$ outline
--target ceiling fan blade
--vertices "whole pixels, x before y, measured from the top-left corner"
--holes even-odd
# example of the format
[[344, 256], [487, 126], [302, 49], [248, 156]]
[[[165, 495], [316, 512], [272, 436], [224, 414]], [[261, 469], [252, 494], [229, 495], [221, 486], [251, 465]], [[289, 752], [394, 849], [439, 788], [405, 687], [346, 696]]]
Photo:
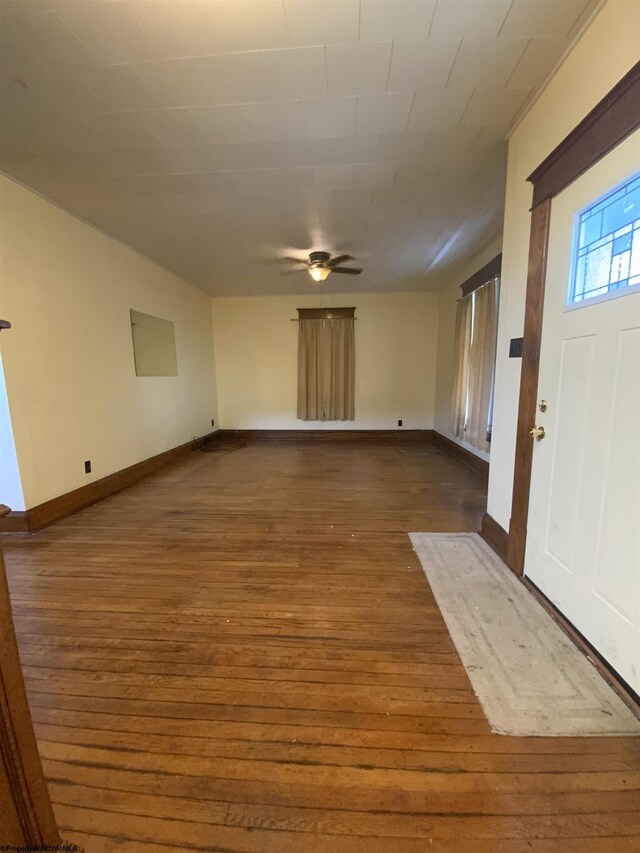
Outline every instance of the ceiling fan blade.
[[346, 261], [354, 259], [350, 255], [346, 254], [342, 254], [333, 258], [328, 262], [328, 266], [333, 268]]
[[364, 271], [360, 268], [335, 267], [332, 267], [331, 272], [334, 273], [353, 275], [359, 275]]
[[278, 260], [285, 262], [298, 263], [308, 267], [308, 261], [305, 259], [296, 258], [291, 256], [281, 256]]

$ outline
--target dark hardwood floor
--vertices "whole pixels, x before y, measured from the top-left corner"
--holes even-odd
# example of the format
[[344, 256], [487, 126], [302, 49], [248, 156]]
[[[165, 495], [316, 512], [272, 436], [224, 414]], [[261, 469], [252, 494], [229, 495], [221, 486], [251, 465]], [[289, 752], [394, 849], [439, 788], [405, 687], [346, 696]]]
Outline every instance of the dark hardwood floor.
[[640, 738], [529, 739], [491, 735], [407, 536], [408, 531], [477, 531], [484, 508], [484, 479], [435, 448], [416, 444], [255, 442], [235, 452], [197, 453], [157, 475], [32, 537], [5, 537], [6, 560], [30, 702], [57, 818], [67, 839], [84, 845], [86, 853], [164, 853], [194, 849], [230, 853], [521, 853], [611, 853], [640, 850]]

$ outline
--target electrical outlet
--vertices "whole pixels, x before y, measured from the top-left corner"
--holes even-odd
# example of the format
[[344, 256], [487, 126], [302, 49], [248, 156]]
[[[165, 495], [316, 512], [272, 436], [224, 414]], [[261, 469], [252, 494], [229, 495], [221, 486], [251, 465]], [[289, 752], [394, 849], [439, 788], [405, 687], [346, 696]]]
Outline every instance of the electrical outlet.
[[84, 462], [84, 468], [86, 474], [91, 473], [91, 462], [92, 461], [88, 460]]
[[522, 337], [518, 338], [510, 339], [509, 354], [509, 358], [522, 358], [523, 354], [523, 338]]
[[211, 419], [211, 426], [214, 427], [215, 425], [215, 419]]
[[402, 427], [403, 423], [403, 422], [400, 418], [397, 423], [398, 425], [398, 427]]

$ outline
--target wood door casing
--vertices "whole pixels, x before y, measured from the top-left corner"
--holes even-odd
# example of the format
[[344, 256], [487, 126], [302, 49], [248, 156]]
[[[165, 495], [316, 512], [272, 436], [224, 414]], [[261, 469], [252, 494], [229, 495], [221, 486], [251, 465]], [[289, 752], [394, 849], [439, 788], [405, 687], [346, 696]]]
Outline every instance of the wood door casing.
[[640, 63], [639, 61], [549, 155], [527, 179], [533, 184], [533, 202], [524, 327], [524, 340], [514, 466], [514, 477], [507, 563], [518, 576], [523, 576], [532, 464], [532, 440], [528, 433], [533, 425], [538, 384], [539, 356], [542, 332], [544, 288], [552, 200], [567, 186], [601, 159], [610, 151], [640, 127]]
[[517, 575], [523, 575], [532, 462], [533, 456], [533, 445], [529, 432], [535, 421], [546, 272], [551, 205], [551, 199], [545, 199], [532, 212], [526, 298], [526, 307], [516, 443], [516, 456], [513, 491], [512, 512], [510, 525], [507, 563]]
[[[636, 378], [640, 357], [640, 295], [637, 288], [627, 287], [575, 301], [569, 288], [578, 247], [576, 219], [604, 199], [610, 201], [637, 171], [640, 131], [636, 131], [554, 198], [551, 221], [537, 397], [547, 400], [546, 411], [537, 413], [537, 422], [547, 430], [543, 441], [531, 441], [534, 456], [529, 501], [525, 574], [567, 617], [615, 672], [638, 693], [640, 663], [640, 539], [636, 526], [640, 513], [640, 452], [635, 427], [640, 416], [640, 387]], [[631, 230], [640, 215], [634, 195], [629, 195], [607, 210], [617, 210], [617, 220], [604, 227], [611, 235], [625, 225]]]
[[[2, 551], [0, 543], [0, 825], [2, 829], [0, 840], [3, 844], [37, 846], [62, 844], [56, 823], [38, 751], [26, 694], [16, 639]], [[0, 505], [0, 515], [4, 515], [10, 510]]]

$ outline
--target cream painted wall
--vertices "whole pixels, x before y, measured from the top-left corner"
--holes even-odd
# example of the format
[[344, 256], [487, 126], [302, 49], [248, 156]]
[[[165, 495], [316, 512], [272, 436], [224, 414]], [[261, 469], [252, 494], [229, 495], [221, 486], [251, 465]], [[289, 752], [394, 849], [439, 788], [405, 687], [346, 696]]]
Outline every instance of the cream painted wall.
[[[14, 328], [2, 333], [2, 355], [18, 460], [26, 506], [30, 507], [211, 431], [211, 418], [217, 418], [209, 296], [183, 282], [173, 274], [7, 178], [0, 176], [0, 316], [11, 321]], [[135, 375], [129, 312], [130, 308], [175, 321], [178, 377], [139, 377]], [[92, 460], [92, 475], [84, 474], [83, 460]]]
[[450, 423], [454, 361], [454, 345], [455, 323], [457, 301], [461, 295], [460, 286], [463, 282], [501, 252], [503, 238], [499, 237], [490, 243], [452, 276], [439, 293], [439, 316], [437, 370], [435, 404], [435, 429], [455, 442], [481, 458], [488, 460], [490, 454], [476, 448], [469, 443], [454, 436], [450, 429]]
[[[214, 298], [212, 302], [220, 423], [224, 429], [395, 429], [400, 418], [405, 429], [433, 428], [436, 358], [438, 295], [434, 293], [355, 294], [354, 295]], [[297, 307], [323, 306], [356, 306], [356, 420], [352, 422], [304, 422], [296, 419], [298, 325], [290, 320], [297, 317]]]
[[521, 360], [508, 358], [509, 339], [523, 335], [523, 328], [532, 190], [525, 179], [539, 164], [630, 69], [638, 60], [640, 53], [640, 4], [634, 0], [609, 0], [573, 49], [539, 98], [510, 138], [505, 214], [496, 389], [488, 505], [488, 513], [507, 530], [510, 521], [520, 372]]

